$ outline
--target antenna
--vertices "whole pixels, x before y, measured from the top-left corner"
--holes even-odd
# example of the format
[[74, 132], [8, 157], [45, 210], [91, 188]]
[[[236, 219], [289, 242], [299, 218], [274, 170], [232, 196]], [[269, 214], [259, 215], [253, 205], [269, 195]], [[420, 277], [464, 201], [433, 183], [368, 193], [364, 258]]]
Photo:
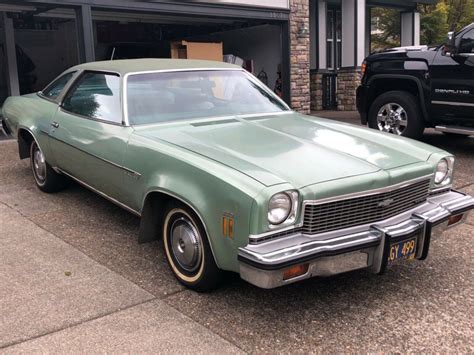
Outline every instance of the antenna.
[[110, 60], [113, 60], [114, 59], [114, 55], [115, 53], [116, 47], [113, 47], [113, 48]]

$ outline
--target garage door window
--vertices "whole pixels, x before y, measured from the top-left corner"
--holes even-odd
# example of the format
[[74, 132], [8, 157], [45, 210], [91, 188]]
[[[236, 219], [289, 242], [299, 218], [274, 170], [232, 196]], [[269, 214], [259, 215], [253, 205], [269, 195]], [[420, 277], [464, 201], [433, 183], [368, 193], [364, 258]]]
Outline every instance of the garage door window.
[[90, 72], [84, 74], [76, 85], [68, 94], [62, 105], [63, 109], [71, 113], [90, 118], [117, 124], [121, 124], [122, 120], [120, 98], [120, 78], [118, 75], [99, 73], [94, 73]]

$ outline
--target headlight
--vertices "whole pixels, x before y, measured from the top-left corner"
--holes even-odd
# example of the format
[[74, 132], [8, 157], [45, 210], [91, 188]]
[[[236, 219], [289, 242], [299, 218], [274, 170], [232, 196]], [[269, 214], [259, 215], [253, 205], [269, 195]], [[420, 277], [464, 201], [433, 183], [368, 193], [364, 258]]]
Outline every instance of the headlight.
[[446, 159], [442, 159], [437, 165], [435, 175], [435, 184], [440, 184], [445, 180], [448, 175], [449, 171], [449, 168], [448, 163]]
[[298, 191], [286, 191], [284, 192], [278, 193], [272, 196], [269, 202], [268, 207], [268, 220], [271, 225], [275, 226], [283, 224], [287, 224], [295, 222], [298, 203]]
[[291, 199], [289, 195], [285, 193], [278, 193], [271, 198], [269, 202], [268, 215], [268, 219], [271, 224], [276, 225], [283, 223], [287, 218], [291, 210]]
[[439, 161], [436, 167], [434, 179], [434, 182], [436, 185], [440, 185], [444, 186], [448, 185], [452, 183], [452, 176], [453, 172], [454, 158], [452, 157], [447, 157], [449, 158], [444, 158]]

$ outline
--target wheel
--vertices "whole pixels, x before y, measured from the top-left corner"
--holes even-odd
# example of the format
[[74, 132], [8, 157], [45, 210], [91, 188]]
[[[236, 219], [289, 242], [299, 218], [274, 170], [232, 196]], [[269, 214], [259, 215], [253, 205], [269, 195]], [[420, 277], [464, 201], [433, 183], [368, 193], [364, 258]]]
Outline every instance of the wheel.
[[64, 189], [67, 185], [67, 181], [66, 177], [55, 172], [51, 167], [46, 161], [43, 153], [38, 145], [34, 139], [30, 146], [30, 161], [33, 174], [36, 184], [41, 191], [49, 193], [57, 192]]
[[189, 288], [199, 292], [203, 292], [210, 291], [217, 288], [222, 278], [222, 272], [217, 266], [215, 262], [211, 251], [206, 233], [201, 223], [193, 211], [181, 204], [173, 202], [166, 209], [163, 226], [163, 241], [166, 258], [170, 267], [178, 281]]
[[416, 98], [408, 92], [400, 91], [391, 91], [383, 94], [376, 98], [370, 108], [368, 120], [370, 128], [377, 129], [381, 131], [415, 139], [421, 138], [425, 127]]

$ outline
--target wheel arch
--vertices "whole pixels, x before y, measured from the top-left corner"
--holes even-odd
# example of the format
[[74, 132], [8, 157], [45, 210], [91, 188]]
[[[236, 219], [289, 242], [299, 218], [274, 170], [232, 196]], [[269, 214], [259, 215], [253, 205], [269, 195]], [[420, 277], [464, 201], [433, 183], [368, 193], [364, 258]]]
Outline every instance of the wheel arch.
[[383, 74], [378, 74], [371, 77], [368, 83], [369, 88], [368, 102], [373, 102], [377, 97], [386, 92], [393, 91], [403, 91], [411, 93], [417, 100], [420, 105], [424, 121], [428, 121], [429, 117], [426, 106], [425, 95], [421, 81], [416, 77], [409, 75]]
[[38, 146], [41, 150], [42, 149], [38, 141], [35, 137], [33, 133], [30, 129], [24, 127], [20, 127], [18, 130], [17, 137], [18, 144], [19, 154], [20, 159], [25, 159], [30, 157], [30, 147], [32, 142], [35, 141]]
[[164, 206], [171, 201], [176, 201], [182, 204], [191, 210], [198, 218], [205, 232], [215, 263], [219, 268], [219, 264], [213, 246], [212, 238], [210, 238], [209, 230], [204, 219], [195, 206], [188, 200], [176, 194], [166, 190], [154, 188], [147, 192], [143, 200], [139, 233], [139, 243], [146, 243], [163, 237], [162, 232], [163, 221], [165, 212]]

